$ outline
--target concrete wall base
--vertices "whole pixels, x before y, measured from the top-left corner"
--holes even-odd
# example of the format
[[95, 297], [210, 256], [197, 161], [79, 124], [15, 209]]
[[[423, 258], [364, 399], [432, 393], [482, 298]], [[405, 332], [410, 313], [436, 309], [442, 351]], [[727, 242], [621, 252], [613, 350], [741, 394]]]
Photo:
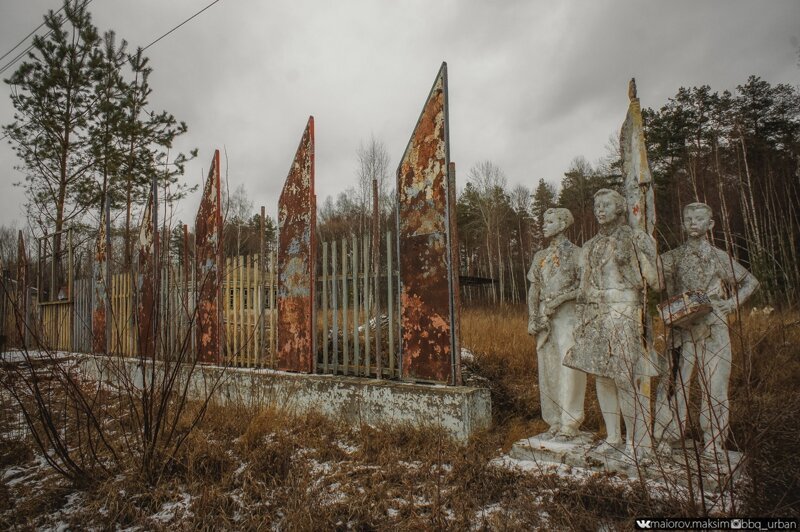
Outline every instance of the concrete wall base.
[[[215, 386], [214, 401], [223, 404], [236, 403], [251, 406], [272, 406], [297, 414], [314, 412], [352, 424], [431, 426], [441, 428], [458, 441], [465, 441], [474, 433], [489, 428], [491, 421], [491, 402], [489, 389], [417, 384], [392, 381], [328, 375], [306, 375], [262, 369], [228, 368], [198, 365], [190, 372], [187, 366], [183, 371], [183, 382], [189, 377], [189, 395], [191, 399], [203, 399]], [[83, 374], [90, 378], [116, 384], [124, 379], [140, 386], [146, 373], [149, 380], [149, 371], [144, 372], [138, 359], [90, 355], [77, 355]], [[161, 372], [162, 363], [157, 363], [156, 372]]]

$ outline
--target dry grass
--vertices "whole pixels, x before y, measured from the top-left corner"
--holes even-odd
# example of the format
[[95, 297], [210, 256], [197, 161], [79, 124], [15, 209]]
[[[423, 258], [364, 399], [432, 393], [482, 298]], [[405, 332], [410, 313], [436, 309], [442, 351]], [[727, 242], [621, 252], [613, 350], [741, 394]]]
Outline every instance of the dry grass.
[[[30, 441], [0, 439], [0, 528], [51, 526], [62, 521], [73, 528], [135, 526], [147, 529], [225, 529], [496, 530], [629, 528], [635, 515], [686, 515], [699, 511], [678, 498], [653, 499], [637, 484], [602, 475], [579, 479], [542, 472], [520, 472], [492, 461], [515, 440], [541, 431], [534, 343], [526, 333], [525, 311], [521, 307], [497, 311], [467, 309], [462, 319], [463, 345], [476, 355], [467, 368], [476, 376], [487, 380], [492, 392], [495, 423], [491, 431], [476, 436], [465, 446], [455, 444], [436, 430], [401, 427], [350, 427], [313, 415], [295, 417], [270, 409], [212, 406], [163, 478], [155, 486], [144, 483], [134, 467], [78, 492], [40, 466]], [[800, 379], [800, 322], [796, 314], [784, 314], [778, 322], [760, 317], [747, 318], [739, 328], [735, 327], [735, 371], [732, 381], [733, 435], [729, 443], [748, 455], [748, 471], [754, 481], [747, 486], [740, 515], [797, 515], [800, 471], [800, 394], [795, 383]], [[596, 430], [601, 424], [592, 389], [587, 392], [587, 430]], [[187, 430], [193, 411], [186, 411], [182, 430]], [[13, 466], [18, 473], [6, 474]]]
[[[548, 427], [541, 418], [539, 397], [538, 372], [535, 339], [527, 333], [527, 306], [510, 306], [502, 309], [466, 308], [462, 315], [462, 345], [474, 353], [474, 362], [468, 363], [469, 370], [485, 377], [492, 394], [493, 416], [496, 422], [496, 429], [504, 434], [504, 451], [520, 438], [541, 432]], [[604, 436], [602, 418], [596, 398], [593, 378], [590, 377], [586, 394], [586, 416], [583, 426], [585, 430], [598, 432], [600, 438]]]

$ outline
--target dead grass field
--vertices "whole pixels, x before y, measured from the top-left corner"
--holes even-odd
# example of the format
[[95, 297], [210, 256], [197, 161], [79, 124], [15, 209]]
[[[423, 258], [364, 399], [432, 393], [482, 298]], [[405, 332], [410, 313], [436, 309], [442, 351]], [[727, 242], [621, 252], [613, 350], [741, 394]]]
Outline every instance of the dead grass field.
[[[440, 432], [402, 427], [350, 427], [316, 416], [290, 417], [275, 410], [212, 406], [156, 485], [145, 483], [133, 463], [81, 489], [68, 484], [44, 464], [34, 443], [13, 430], [20, 420], [11, 401], [0, 403], [0, 529], [41, 527], [171, 529], [383, 530], [431, 530], [630, 529], [635, 516], [702, 516], [704, 509], [681, 493], [654, 495], [639, 483], [602, 475], [577, 478], [541, 471], [514, 470], [495, 460], [515, 441], [541, 431], [534, 343], [526, 333], [526, 314], [522, 307], [501, 310], [465, 309], [462, 323], [463, 345], [475, 355], [467, 364], [467, 373], [491, 387], [494, 427], [463, 446], [452, 443]], [[769, 316], [751, 315], [732, 325], [735, 371], [732, 380], [732, 436], [729, 445], [745, 452], [750, 480], [736, 495], [738, 516], [800, 516], [800, 317], [796, 312]], [[602, 425], [591, 384], [584, 429], [595, 431]], [[186, 430], [193, 412], [189, 411], [181, 430]]]

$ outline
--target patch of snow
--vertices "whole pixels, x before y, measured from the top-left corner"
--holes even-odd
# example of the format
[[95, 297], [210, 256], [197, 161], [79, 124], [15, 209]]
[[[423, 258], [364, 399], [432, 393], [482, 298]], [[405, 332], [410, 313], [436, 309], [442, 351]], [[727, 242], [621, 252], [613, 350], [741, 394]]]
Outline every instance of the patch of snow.
[[464, 361], [474, 361], [474, 354], [471, 350], [462, 347], [461, 350], [461, 360]]
[[190, 506], [193, 497], [188, 493], [185, 492], [180, 495], [181, 499], [177, 501], [169, 502], [163, 504], [160, 511], [150, 517], [150, 518], [163, 524], [166, 524], [172, 521], [181, 509], [185, 515], [189, 514], [188, 510]]
[[310, 459], [309, 461], [311, 472], [316, 475], [325, 475], [329, 474], [332, 470], [332, 466], [330, 462], [323, 462], [321, 463], [314, 459]]
[[399, 465], [411, 470], [418, 470], [421, 466], [421, 462], [417, 461], [412, 462], [402, 461], [402, 460], [397, 462], [398, 464]]
[[236, 477], [240, 475], [245, 471], [247, 467], [247, 463], [245, 462], [240, 462], [240, 464], [238, 468], [233, 472], [233, 476]]
[[336, 443], [337, 447], [349, 455], [351, 455], [358, 451], [358, 447], [346, 443], [339, 440]]

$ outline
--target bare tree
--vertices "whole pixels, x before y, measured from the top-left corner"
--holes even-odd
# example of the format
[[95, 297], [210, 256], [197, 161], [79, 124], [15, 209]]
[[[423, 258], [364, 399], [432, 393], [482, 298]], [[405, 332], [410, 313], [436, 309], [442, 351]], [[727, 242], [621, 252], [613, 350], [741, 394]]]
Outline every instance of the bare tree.
[[[505, 216], [508, 205], [505, 191], [507, 184], [507, 178], [502, 169], [491, 161], [487, 160], [476, 164], [468, 171], [467, 178], [477, 193], [476, 202], [485, 234], [488, 264], [490, 277], [494, 278], [494, 271], [492, 259], [495, 255], [492, 248], [492, 236], [496, 241], [496, 252], [499, 277], [501, 300], [504, 287], [503, 262], [501, 255], [502, 249], [500, 242], [500, 225]], [[493, 299], [497, 300], [497, 292], [492, 284]]]
[[359, 231], [360, 235], [368, 234], [370, 227], [372, 195], [372, 180], [378, 180], [379, 207], [383, 219], [392, 211], [389, 191], [389, 170], [390, 160], [387, 149], [382, 141], [371, 134], [369, 141], [365, 144], [361, 143], [357, 151], [358, 166], [357, 173], [358, 182], [356, 191], [358, 204], [360, 212], [359, 221]]
[[236, 225], [236, 255], [239, 255], [242, 251], [241, 233], [242, 227], [246, 225], [251, 221], [254, 211], [254, 202], [250, 198], [243, 184], [239, 184], [233, 191], [229, 193], [227, 187], [223, 188], [222, 197], [223, 212], [226, 224], [227, 223]]
[[[532, 236], [531, 225], [532, 194], [530, 189], [524, 185], [518, 184], [510, 191], [510, 203], [516, 219], [517, 241], [520, 269], [522, 273], [522, 282], [521, 286], [524, 286], [524, 279], [528, 264], [528, 257], [527, 252], [531, 247]], [[514, 274], [513, 259], [510, 256], [509, 260], [513, 262], [511, 270], [514, 298], [517, 294], [516, 281]]]

